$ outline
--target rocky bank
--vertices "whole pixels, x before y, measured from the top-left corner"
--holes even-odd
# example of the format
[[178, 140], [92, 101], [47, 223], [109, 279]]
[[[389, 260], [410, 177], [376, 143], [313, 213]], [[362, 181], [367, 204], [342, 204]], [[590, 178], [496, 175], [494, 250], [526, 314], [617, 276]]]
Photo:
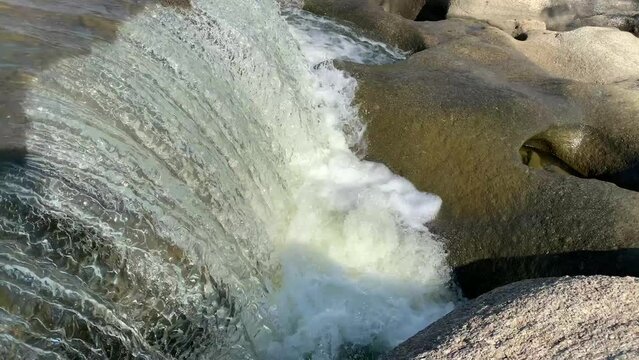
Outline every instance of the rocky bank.
[[[525, 38], [484, 21], [491, 8], [487, 8], [475, 18], [450, 16], [444, 21], [414, 21], [389, 11], [395, 8], [367, 0], [306, 0], [306, 9], [352, 23], [368, 34], [414, 53], [407, 60], [390, 65], [370, 66], [344, 63], [339, 65], [358, 79], [357, 101], [368, 126], [368, 159], [382, 162], [424, 190], [442, 196], [444, 207], [430, 228], [445, 238], [458, 282], [466, 295], [473, 297], [504, 284], [527, 278], [569, 275], [639, 275], [639, 229], [634, 225], [639, 219], [639, 130], [639, 39], [630, 32], [611, 27], [582, 27], [566, 32], [548, 30], [544, 26], [527, 28]], [[512, 2], [504, 1], [501, 7], [496, 3], [492, 8], [503, 18]], [[521, 13], [510, 14], [522, 24], [539, 20], [518, 17]], [[529, 6], [542, 6], [531, 0]], [[451, 2], [449, 12], [457, 5]]]
[[499, 288], [463, 305], [402, 344], [384, 358], [387, 360], [412, 359], [613, 359], [634, 359], [639, 357], [639, 280], [635, 278], [594, 277], [552, 278], [522, 281]]
[[[306, 0], [306, 10], [341, 20], [359, 28], [367, 35], [394, 45], [411, 53], [408, 59], [391, 65], [372, 66], [347, 63], [337, 64], [358, 80], [357, 102], [367, 123], [368, 159], [384, 163], [422, 190], [440, 195], [444, 208], [429, 228], [445, 239], [457, 283], [468, 298], [480, 297], [465, 304], [395, 349], [386, 359], [436, 359], [639, 358], [639, 280], [598, 275], [639, 276], [639, 110], [639, 1], [623, 0]], [[567, 275], [589, 275], [593, 277], [549, 278]]]

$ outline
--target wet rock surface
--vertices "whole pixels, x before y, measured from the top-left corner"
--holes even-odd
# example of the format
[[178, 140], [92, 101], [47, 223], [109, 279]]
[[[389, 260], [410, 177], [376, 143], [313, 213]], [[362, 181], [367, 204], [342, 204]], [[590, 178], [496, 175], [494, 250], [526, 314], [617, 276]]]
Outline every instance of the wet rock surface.
[[[639, 232], [634, 225], [639, 216], [636, 169], [639, 161], [639, 95], [637, 89], [639, 39], [618, 29], [582, 28], [571, 32], [535, 31], [523, 41], [500, 29], [476, 20], [454, 19], [436, 22], [415, 22], [356, 1], [339, 3], [323, 0], [309, 0], [309, 7], [354, 23], [407, 50], [418, 51], [406, 61], [384, 66], [340, 65], [357, 78], [359, 85], [357, 98], [362, 115], [368, 121], [369, 159], [382, 162], [424, 190], [441, 195], [444, 205], [440, 215], [430, 227], [447, 240], [450, 262], [455, 268], [458, 281], [467, 296], [473, 297], [501, 285], [527, 278], [582, 274], [639, 275], [637, 256]], [[402, 27], [409, 29], [398, 33], [392, 31]]]
[[536, 279], [518, 282], [494, 290], [460, 306], [452, 312], [402, 344], [385, 356], [385, 360], [416, 359], [536, 359], [542, 358], [565, 359], [587, 358], [591, 359], [616, 358], [628, 359], [639, 357], [639, 281], [635, 278], [622, 278], [595, 276], [588, 277]]

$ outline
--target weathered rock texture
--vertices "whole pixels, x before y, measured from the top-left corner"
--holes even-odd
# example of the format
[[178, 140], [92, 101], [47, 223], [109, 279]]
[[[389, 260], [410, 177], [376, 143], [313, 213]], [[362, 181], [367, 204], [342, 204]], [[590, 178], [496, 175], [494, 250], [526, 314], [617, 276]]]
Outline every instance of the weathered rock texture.
[[382, 162], [411, 181], [421, 190], [435, 193], [443, 198], [443, 209], [430, 228], [445, 238], [458, 281], [467, 296], [476, 296], [500, 285], [527, 278], [583, 274], [639, 275], [639, 193], [630, 190], [639, 190], [639, 39], [616, 29], [583, 28], [565, 33], [546, 31], [530, 32], [526, 41], [519, 41], [506, 32], [476, 20], [454, 19], [436, 22], [413, 22], [360, 1], [306, 0], [309, 9], [353, 22], [375, 36], [413, 51], [421, 50], [405, 61], [384, 66], [341, 65], [360, 82], [356, 100], [368, 125], [369, 159]]
[[639, 2], [635, 0], [451, 0], [449, 9], [448, 17], [462, 17], [483, 20], [493, 25], [508, 31], [515, 31], [518, 24], [527, 21], [535, 21], [546, 25], [549, 30], [569, 30], [584, 26], [597, 26], [616, 27], [622, 30], [638, 33], [639, 27]]
[[[508, 32], [515, 36], [530, 30], [548, 30], [564, 31], [586, 26], [612, 27], [639, 35], [639, 1], [635, 0], [354, 0], [345, 1], [334, 1], [335, 5], [341, 2], [344, 7], [352, 7], [354, 3], [358, 6], [373, 8], [379, 7], [389, 13], [398, 14], [409, 20], [427, 21], [440, 20], [448, 18], [464, 18], [481, 20]], [[317, 2], [313, 0], [306, 0], [309, 7]]]
[[386, 360], [424, 359], [630, 359], [639, 358], [639, 280], [635, 278], [596, 277], [586, 277], [539, 279], [523, 281], [499, 288], [463, 305], [402, 344], [385, 357]]
[[616, 83], [628, 80], [639, 80], [639, 39], [631, 34], [611, 28], [584, 27], [568, 32], [536, 31], [528, 32], [526, 41], [521, 41], [514, 43], [517, 49], [536, 65], [543, 69], [551, 76], [585, 82], [606, 83]]
[[381, 5], [384, 10], [394, 14], [398, 14], [408, 19], [415, 20], [423, 7], [426, 4], [427, 0], [371, 0], [373, 5]]

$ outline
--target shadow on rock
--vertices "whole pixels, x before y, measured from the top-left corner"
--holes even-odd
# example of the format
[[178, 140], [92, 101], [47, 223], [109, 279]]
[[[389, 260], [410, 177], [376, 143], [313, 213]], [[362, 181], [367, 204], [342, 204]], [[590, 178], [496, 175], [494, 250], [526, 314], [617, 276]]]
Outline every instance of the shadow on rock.
[[464, 290], [464, 296], [474, 298], [495, 288], [539, 274], [547, 277], [585, 275], [632, 276], [639, 277], [639, 253], [639, 249], [620, 249], [607, 251], [578, 251], [560, 254], [539, 255], [523, 257], [500, 258], [480, 260], [471, 263], [454, 269], [456, 280]]

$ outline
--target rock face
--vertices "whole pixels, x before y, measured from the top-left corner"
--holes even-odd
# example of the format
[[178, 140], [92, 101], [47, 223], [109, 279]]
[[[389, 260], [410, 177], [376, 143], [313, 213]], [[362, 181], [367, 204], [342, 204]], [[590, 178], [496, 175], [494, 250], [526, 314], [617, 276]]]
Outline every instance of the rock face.
[[639, 358], [639, 280], [634, 278], [590, 277], [540, 279], [523, 281], [497, 289], [463, 305], [402, 344], [385, 357], [386, 360], [425, 359], [571, 359]]
[[369, 159], [382, 162], [414, 183], [419, 189], [441, 195], [444, 205], [438, 217], [429, 227], [446, 239], [451, 263], [459, 283], [467, 296], [473, 297], [501, 285], [527, 278], [584, 274], [639, 275], [639, 192], [639, 159], [639, 39], [618, 29], [584, 28], [564, 33], [543, 30], [531, 31], [525, 41], [517, 40], [509, 33], [476, 20], [454, 19], [436, 22], [413, 22], [361, 1], [306, 0], [308, 8], [320, 13], [343, 18], [364, 28], [368, 33], [417, 53], [405, 61], [383, 66], [342, 64], [359, 82], [357, 99], [362, 115], [368, 122]]
[[[376, 5], [380, 5], [387, 12], [395, 14], [399, 14], [405, 18], [413, 20], [416, 19], [421, 10], [424, 6], [428, 0], [378, 0]], [[375, 2], [372, 3], [375, 5]]]
[[515, 42], [515, 47], [530, 60], [554, 77], [563, 78], [584, 82], [605, 83], [617, 83], [629, 80], [639, 79], [639, 39], [627, 32], [623, 32], [612, 28], [585, 27], [567, 32], [535, 31], [528, 32], [526, 41]]
[[535, 21], [545, 24], [550, 30], [569, 30], [584, 26], [599, 26], [614, 27], [637, 34], [639, 29], [639, 3], [635, 0], [451, 0], [449, 9], [448, 16], [477, 19], [486, 21], [493, 25], [508, 31], [515, 31], [517, 25], [523, 21]]
[[586, 26], [612, 27], [639, 35], [639, 2], [635, 0], [349, 0], [345, 1], [329, 0], [306, 0], [306, 6], [313, 7], [319, 3], [332, 2], [334, 6], [342, 6], [343, 8], [362, 7], [374, 8], [379, 7], [392, 14], [398, 14], [409, 20], [427, 21], [442, 20], [449, 18], [463, 18], [481, 20], [499, 28], [513, 35], [517, 35], [528, 30], [548, 30], [564, 31]]

